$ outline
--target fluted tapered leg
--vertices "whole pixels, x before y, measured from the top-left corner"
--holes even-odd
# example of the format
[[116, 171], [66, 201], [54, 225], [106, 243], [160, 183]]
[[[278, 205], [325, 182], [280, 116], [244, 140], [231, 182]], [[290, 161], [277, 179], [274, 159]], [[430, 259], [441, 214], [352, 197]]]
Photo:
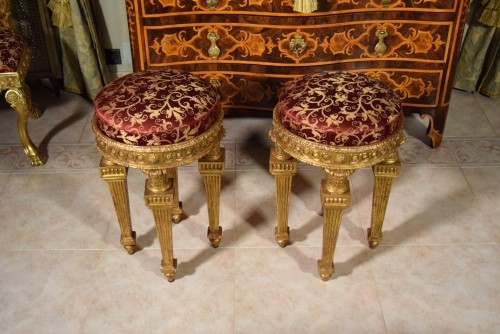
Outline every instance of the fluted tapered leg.
[[176, 224], [180, 222], [182, 215], [183, 211], [182, 210], [182, 204], [179, 200], [179, 196], [178, 175], [177, 168], [171, 168], [167, 170], [167, 177], [171, 178], [173, 179], [174, 187], [174, 206], [172, 210], [172, 221]]
[[198, 161], [198, 167], [200, 174], [202, 174], [204, 178], [205, 193], [208, 210], [209, 224], [207, 236], [214, 248], [219, 246], [222, 236], [222, 227], [219, 226], [220, 204], [221, 178], [224, 171], [225, 163], [225, 149], [217, 146], [207, 155]]
[[275, 228], [275, 239], [282, 248], [289, 244], [290, 236], [289, 238], [288, 214], [291, 191], [292, 179], [297, 171], [297, 161], [277, 147], [271, 149], [270, 158], [270, 173], [275, 177], [276, 197], [277, 219], [277, 225]]
[[318, 270], [322, 280], [327, 281], [333, 275], [334, 271], [333, 258], [341, 222], [343, 209], [349, 206], [351, 197], [348, 176], [354, 171], [350, 170], [325, 170], [326, 174], [326, 179], [322, 180], [321, 189], [321, 199], [324, 217], [322, 252], [322, 256], [318, 263]]
[[132, 229], [130, 214], [129, 200], [127, 182], [127, 168], [123, 166], [115, 164], [103, 158], [101, 160], [99, 169], [101, 178], [107, 182], [112, 198], [120, 227], [121, 235], [120, 242], [130, 255], [135, 252], [136, 241], [136, 237], [135, 233]]
[[43, 165], [46, 161], [45, 155], [41, 154], [30, 138], [28, 132], [28, 118], [31, 114], [33, 118], [41, 116], [38, 108], [32, 108], [30, 92], [29, 88], [23, 84], [22, 86], [14, 89], [9, 89], [6, 93], [5, 97], [7, 101], [17, 113], [17, 130], [25, 153], [30, 161], [30, 165], [35, 166]]
[[174, 207], [174, 180], [167, 177], [168, 172], [159, 170], [153, 171], [144, 171], [147, 176], [145, 191], [145, 201], [147, 206], [152, 210], [154, 217], [162, 255], [161, 270], [167, 278], [169, 282], [174, 282], [177, 268], [176, 260], [173, 257], [172, 224], [172, 211]]
[[398, 154], [396, 151], [390, 158], [372, 167], [375, 179], [373, 197], [371, 226], [368, 230], [368, 239], [369, 247], [373, 249], [377, 247], [382, 239], [382, 228], [393, 179], [399, 175], [401, 168]]

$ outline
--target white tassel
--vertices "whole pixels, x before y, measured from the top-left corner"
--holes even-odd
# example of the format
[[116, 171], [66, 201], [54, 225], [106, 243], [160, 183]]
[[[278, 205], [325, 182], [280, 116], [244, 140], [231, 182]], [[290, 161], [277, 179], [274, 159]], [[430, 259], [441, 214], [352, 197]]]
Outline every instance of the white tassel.
[[294, 4], [293, 9], [296, 12], [306, 13], [310, 13], [316, 11], [318, 8], [318, 4], [317, 0], [294, 0]]

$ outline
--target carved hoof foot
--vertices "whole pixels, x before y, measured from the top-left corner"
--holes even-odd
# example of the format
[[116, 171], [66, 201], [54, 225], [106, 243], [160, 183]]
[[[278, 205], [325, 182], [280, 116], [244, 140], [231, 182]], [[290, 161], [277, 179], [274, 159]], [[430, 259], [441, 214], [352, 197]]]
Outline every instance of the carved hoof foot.
[[178, 224], [181, 220], [181, 216], [183, 215], [178, 214], [180, 215], [175, 214], [177, 215], [172, 215], [172, 221], [174, 224]]
[[121, 237], [120, 242], [125, 249], [128, 253], [130, 255], [134, 254], [136, 250], [136, 232], [134, 231], [132, 231], [130, 236]]
[[41, 117], [43, 113], [39, 106], [32, 103], [31, 108], [29, 113], [29, 117], [32, 119], [37, 119]]
[[182, 209], [182, 202], [179, 202], [179, 207], [173, 209], [172, 216], [172, 221], [174, 224], [178, 224], [182, 219], [183, 212]]
[[374, 249], [377, 248], [381, 239], [382, 238], [379, 238], [371, 237], [371, 230], [369, 227], [367, 232], [368, 240], [368, 244], [370, 249]]
[[46, 162], [46, 157], [40, 153], [36, 154], [32, 154], [28, 155], [29, 162], [31, 166], [40, 166], [45, 164]]
[[134, 254], [136, 249], [135, 246], [136, 245], [125, 245], [124, 248], [128, 253], [130, 255]]
[[173, 282], [175, 279], [177, 268], [177, 261], [178, 260], [174, 259], [172, 264], [168, 265], [164, 265], [162, 262], [161, 269], [162, 273], [163, 273], [169, 282]]
[[277, 233], [278, 227], [275, 227], [275, 239], [279, 245], [279, 246], [283, 248], [287, 246], [290, 242], [290, 238], [289, 227], [287, 227], [287, 231], [285, 232]]
[[370, 249], [374, 249], [378, 247], [379, 243], [379, 240], [368, 240], [369, 246]]
[[276, 238], [276, 240], [279, 246], [283, 248], [287, 246], [289, 243], [289, 239], [287, 238]]
[[216, 232], [211, 232], [209, 227], [207, 233], [207, 237], [210, 241], [213, 248], [218, 248], [222, 238], [222, 227], [219, 227], [218, 231]]
[[319, 259], [317, 263], [318, 265], [318, 271], [322, 281], [328, 281], [331, 276], [332, 276], [334, 272], [334, 268], [333, 264], [326, 265], [322, 265], [321, 259], [320, 261]]

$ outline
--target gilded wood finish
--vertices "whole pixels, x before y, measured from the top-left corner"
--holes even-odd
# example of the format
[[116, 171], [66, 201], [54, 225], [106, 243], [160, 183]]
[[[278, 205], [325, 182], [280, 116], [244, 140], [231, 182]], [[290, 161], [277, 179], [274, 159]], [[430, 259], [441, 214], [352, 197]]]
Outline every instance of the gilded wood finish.
[[315, 143], [299, 137], [287, 130], [278, 119], [275, 112], [273, 119], [273, 127], [269, 134], [276, 146], [271, 150], [269, 168], [271, 174], [275, 177], [276, 189], [277, 224], [275, 231], [275, 239], [282, 248], [289, 244], [290, 236], [288, 222], [288, 213], [293, 175], [297, 172], [296, 160], [323, 168], [325, 172], [325, 179], [322, 180], [320, 193], [324, 219], [323, 231], [322, 255], [318, 262], [318, 271], [322, 280], [327, 281], [334, 273], [333, 259], [342, 217], [343, 210], [349, 206], [351, 197], [348, 177], [357, 169], [372, 165], [375, 179], [373, 198], [371, 226], [368, 230], [368, 242], [371, 249], [377, 247], [382, 237], [382, 227], [393, 178], [400, 174], [400, 165], [397, 150], [404, 142], [405, 138], [402, 125], [395, 133], [383, 140], [369, 145], [349, 147], [338, 147]]
[[[37, 148], [33, 143], [28, 133], [28, 118], [39, 118], [42, 114], [40, 109], [36, 105], [31, 103], [31, 92], [29, 88], [25, 83], [25, 78], [30, 65], [31, 55], [25, 42], [23, 52], [17, 68], [15, 72], [6, 72], [0, 73], [0, 92], [7, 90], [5, 94], [5, 98], [8, 103], [17, 113], [17, 127], [18, 133], [23, 149], [29, 160], [31, 166], [36, 166], [43, 165], [46, 161], [45, 157]], [[11, 17], [11, 0], [2, 0], [0, 3], [0, 26], [8, 27], [13, 29], [14, 23]]]
[[277, 93], [285, 82], [303, 74], [325, 70], [346, 70], [367, 73], [387, 83], [401, 96], [405, 113], [416, 112], [429, 120], [428, 134], [434, 147], [439, 146], [445, 125], [458, 49], [460, 43], [469, 0], [320, 0], [318, 11], [307, 14], [293, 12], [293, 1], [249, 0], [221, 0], [217, 1], [195, 0], [126, 0], [134, 67], [137, 70], [149, 68], [174, 67], [192, 72], [218, 83], [226, 109], [272, 110], [277, 100]]
[[174, 281], [177, 269], [177, 263], [173, 256], [172, 223], [178, 223], [182, 215], [181, 204], [179, 200], [177, 167], [198, 160], [200, 173], [204, 176], [205, 186], [205, 194], [207, 202], [209, 227], [207, 236], [213, 247], [218, 247], [222, 237], [222, 229], [219, 225], [219, 216], [221, 177], [224, 171], [225, 159], [225, 149], [220, 147], [220, 142], [225, 133], [223, 125], [223, 112], [220, 110], [218, 119], [208, 131], [190, 140], [176, 144], [157, 146], [135, 146], [114, 141], [101, 132], [94, 118], [92, 128], [96, 136], [96, 142], [97, 148], [103, 157], [100, 164], [100, 175], [108, 184], [115, 208], [121, 232], [121, 243], [130, 255], [136, 251], [136, 233], [132, 230], [127, 183], [127, 167], [139, 168], [147, 177], [144, 196], [147, 207], [152, 210], [162, 253], [161, 270], [170, 282]]

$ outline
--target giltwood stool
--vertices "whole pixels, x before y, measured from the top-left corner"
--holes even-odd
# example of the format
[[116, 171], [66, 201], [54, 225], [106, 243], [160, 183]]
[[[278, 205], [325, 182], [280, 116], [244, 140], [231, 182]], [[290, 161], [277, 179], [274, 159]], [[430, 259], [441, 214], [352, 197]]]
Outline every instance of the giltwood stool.
[[95, 133], [97, 148], [101, 152], [100, 175], [108, 183], [116, 211], [121, 232], [121, 243], [130, 255], [134, 253], [136, 244], [136, 236], [131, 224], [127, 184], [127, 167], [139, 168], [147, 177], [145, 188], [145, 203], [153, 212], [162, 255], [161, 270], [170, 282], [175, 279], [177, 261], [173, 258], [172, 229], [171, 221], [180, 222], [182, 211], [178, 197], [178, 186], [177, 167], [198, 160], [199, 173], [203, 174], [209, 218], [208, 237], [213, 247], [218, 247], [222, 236], [222, 229], [219, 225], [219, 212], [221, 177], [224, 170], [225, 152], [220, 143], [225, 131], [223, 127], [223, 113], [218, 92], [211, 84], [192, 74], [181, 71], [169, 69], [165, 70], [137, 72], [127, 75], [116, 80], [102, 89], [95, 98], [94, 107], [93, 129]]
[[289, 244], [288, 211], [292, 179], [297, 170], [296, 160], [323, 168], [327, 177], [322, 180], [320, 193], [324, 217], [322, 255], [318, 263], [318, 270], [321, 277], [326, 282], [334, 272], [333, 257], [341, 221], [342, 210], [350, 204], [350, 190], [348, 176], [357, 169], [372, 165], [375, 178], [371, 226], [368, 230], [368, 242], [371, 249], [377, 247], [382, 237], [382, 226], [392, 181], [400, 172], [400, 164], [397, 149], [405, 140], [403, 131], [404, 119], [400, 100], [395, 93], [382, 83], [365, 75], [339, 71], [331, 71], [306, 75], [287, 83], [280, 92], [279, 101], [274, 111], [272, 129], [269, 134], [275, 144], [270, 155], [270, 173], [275, 176], [276, 187], [277, 225], [274, 236], [282, 248]]

